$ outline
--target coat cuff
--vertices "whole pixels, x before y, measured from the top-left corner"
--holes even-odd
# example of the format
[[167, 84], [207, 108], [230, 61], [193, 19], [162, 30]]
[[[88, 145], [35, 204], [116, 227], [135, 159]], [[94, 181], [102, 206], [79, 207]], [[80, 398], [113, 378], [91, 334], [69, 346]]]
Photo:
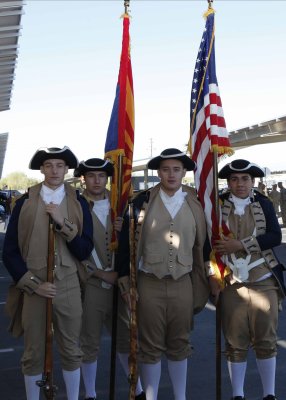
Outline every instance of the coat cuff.
[[32, 273], [31, 271], [27, 271], [18, 282], [16, 286], [18, 289], [23, 290], [29, 294], [32, 295], [39, 286], [39, 285], [43, 283], [40, 279], [33, 274]]
[[260, 252], [261, 252], [261, 250], [256, 238], [254, 236], [250, 236], [246, 238], [241, 240], [241, 242], [243, 246], [245, 251], [249, 254]]
[[58, 226], [56, 226], [56, 231], [61, 234], [60, 235], [64, 237], [65, 240], [69, 242], [73, 240], [77, 234], [78, 233], [78, 229], [77, 226], [70, 221], [65, 218], [63, 226], [59, 229], [58, 230]]
[[122, 296], [123, 295], [130, 292], [130, 283], [129, 276], [125, 276], [118, 279], [118, 286], [120, 290]]

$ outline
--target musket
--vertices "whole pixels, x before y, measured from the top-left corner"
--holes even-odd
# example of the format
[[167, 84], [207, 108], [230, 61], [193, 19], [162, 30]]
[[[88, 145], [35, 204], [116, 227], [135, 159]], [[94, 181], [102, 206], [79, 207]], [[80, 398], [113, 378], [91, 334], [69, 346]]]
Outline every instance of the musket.
[[[52, 315], [53, 311], [52, 298], [46, 298], [46, 324], [45, 347], [45, 358], [44, 371], [42, 376], [42, 380], [37, 381], [37, 385], [42, 388], [46, 399], [49, 400], [54, 400], [57, 388], [53, 382], [53, 320]], [[47, 282], [53, 283], [54, 279], [55, 255], [55, 238], [54, 223], [51, 217], [49, 217], [48, 244], [47, 274]]]
[[128, 361], [129, 367], [129, 382], [130, 386], [129, 393], [129, 400], [135, 400], [135, 393], [138, 376], [137, 356], [138, 348], [137, 325], [137, 293], [136, 270], [136, 262], [135, 239], [135, 231], [134, 212], [133, 205], [131, 202], [129, 205], [129, 236], [130, 258], [130, 301], [131, 305], [130, 314], [130, 352]]

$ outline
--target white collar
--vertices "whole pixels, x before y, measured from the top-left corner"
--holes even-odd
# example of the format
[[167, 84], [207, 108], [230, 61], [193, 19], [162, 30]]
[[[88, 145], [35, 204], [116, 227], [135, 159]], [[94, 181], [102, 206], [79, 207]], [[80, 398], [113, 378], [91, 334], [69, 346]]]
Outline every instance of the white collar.
[[62, 201], [65, 195], [65, 189], [64, 184], [55, 189], [52, 189], [47, 186], [43, 183], [41, 189], [40, 194], [43, 200], [46, 204], [52, 203], [56, 204], [60, 204]]
[[179, 200], [182, 196], [182, 194], [184, 198], [185, 196], [185, 191], [184, 193], [181, 186], [172, 196], [168, 195], [161, 187], [160, 190], [160, 195], [163, 201], [170, 202], [174, 202]]
[[108, 198], [100, 200], [98, 200], [94, 201], [93, 207], [93, 211], [104, 227], [106, 228], [107, 224], [107, 217], [109, 213], [110, 207], [110, 203]]
[[187, 194], [187, 192], [183, 192], [182, 187], [180, 187], [174, 194], [173, 196], [170, 196], [166, 193], [160, 188], [159, 194], [163, 203], [167, 209], [172, 218], [174, 218], [181, 207]]
[[234, 213], [235, 214], [240, 216], [244, 215], [245, 209], [251, 202], [250, 196], [244, 199], [239, 198], [232, 194], [231, 194], [229, 198], [229, 200], [233, 203], [235, 208]]

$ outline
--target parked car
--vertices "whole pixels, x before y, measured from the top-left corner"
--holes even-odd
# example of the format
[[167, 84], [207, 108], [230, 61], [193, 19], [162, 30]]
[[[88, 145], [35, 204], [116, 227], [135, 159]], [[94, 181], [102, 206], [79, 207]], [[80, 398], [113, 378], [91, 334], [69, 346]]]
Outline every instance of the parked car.
[[21, 192], [17, 191], [19, 190], [14, 190], [10, 189], [12, 190], [0, 190], [0, 206], [4, 208], [4, 213], [8, 214], [11, 212], [9, 204], [11, 204], [11, 201], [10, 201], [12, 197], [16, 197], [21, 196]]

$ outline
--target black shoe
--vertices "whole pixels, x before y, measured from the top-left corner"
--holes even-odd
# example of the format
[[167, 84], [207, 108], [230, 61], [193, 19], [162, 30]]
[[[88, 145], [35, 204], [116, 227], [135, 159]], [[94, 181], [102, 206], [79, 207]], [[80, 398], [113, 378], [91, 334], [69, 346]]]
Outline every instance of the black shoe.
[[86, 398], [83, 400], [96, 400], [96, 397], [88, 397], [90, 398]]
[[277, 398], [273, 395], [267, 395], [267, 396], [262, 399], [264, 400], [277, 400]]
[[245, 397], [239, 396], [235, 396], [234, 398], [233, 396], [231, 400], [246, 400]]
[[141, 394], [137, 395], [136, 397], [135, 395], [135, 400], [146, 400], [146, 396], [144, 392], [142, 390]]

